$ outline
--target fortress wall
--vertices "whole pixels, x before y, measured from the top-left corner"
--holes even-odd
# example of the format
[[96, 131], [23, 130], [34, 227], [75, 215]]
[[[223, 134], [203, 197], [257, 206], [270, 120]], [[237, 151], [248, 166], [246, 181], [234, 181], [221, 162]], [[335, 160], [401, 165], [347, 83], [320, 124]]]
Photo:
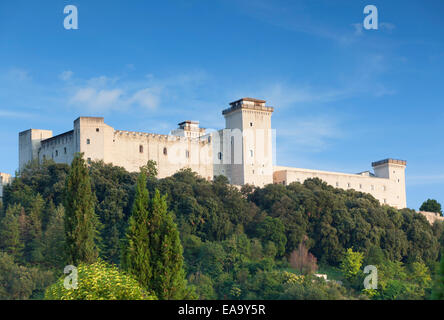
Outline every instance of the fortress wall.
[[31, 161], [38, 158], [39, 150], [41, 146], [41, 141], [52, 137], [52, 131], [48, 130], [30, 129], [19, 133], [19, 169], [23, 168]]
[[[146, 165], [149, 159], [157, 162], [158, 177], [163, 178], [172, 175], [182, 168], [188, 167], [206, 179], [213, 179], [212, 152], [211, 144], [207, 142], [189, 138], [145, 133], [115, 130], [110, 139], [106, 139], [104, 152], [105, 156], [105, 162], [120, 166], [131, 172], [139, 171], [140, 167]], [[166, 148], [166, 154], [163, 152]]]
[[438, 213], [422, 211], [419, 211], [417, 212], [425, 216], [428, 222], [432, 225], [436, 222], [434, 221], [439, 221], [444, 222], [444, 217], [442, 216]]
[[38, 156], [40, 164], [46, 159], [47, 160], [53, 159], [55, 163], [65, 163], [70, 164], [72, 161], [75, 153], [74, 134], [72, 130], [63, 134], [42, 141]]
[[287, 185], [293, 182], [298, 182], [303, 183], [306, 179], [313, 178], [318, 178], [324, 181], [328, 184], [334, 187], [341, 188], [346, 190], [351, 189], [361, 192], [370, 193], [383, 204], [390, 205], [397, 208], [405, 208], [407, 203], [404, 203], [402, 195], [404, 190], [401, 183], [398, 183], [394, 180], [366, 175], [321, 171], [305, 169], [281, 167], [274, 167], [274, 183], [277, 183]]

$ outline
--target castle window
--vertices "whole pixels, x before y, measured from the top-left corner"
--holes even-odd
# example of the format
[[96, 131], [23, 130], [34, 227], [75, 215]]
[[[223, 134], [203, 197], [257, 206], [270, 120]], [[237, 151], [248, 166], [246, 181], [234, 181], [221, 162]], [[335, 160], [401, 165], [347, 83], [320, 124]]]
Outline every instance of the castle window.
[[250, 150], [250, 157], [253, 157], [254, 153], [253, 150]]
[[64, 147], [64, 154], [67, 154], [67, 149], [68, 148]]
[[387, 202], [387, 200], [386, 199], [383, 200], [384, 202], [385, 205]]
[[86, 145], [90, 145], [90, 141], [91, 143], [90, 139], [87, 139], [86, 143], [88, 144]]
[[360, 189], [362, 189], [362, 184], [359, 185]]
[[383, 191], [386, 191], [386, 186], [383, 186]]
[[253, 122], [250, 122], [250, 127], [253, 127]]
[[139, 147], [139, 152], [142, 153], [143, 153], [143, 147], [141, 144]]
[[87, 163], [90, 164], [91, 164], [91, 158], [87, 158]]
[[400, 179], [398, 179], [398, 184], [400, 181]]
[[98, 128], [96, 128], [96, 132], [99, 132], [101, 130]]
[[186, 154], [185, 152], [186, 156], [186, 158], [189, 158], [190, 155], [189, 150], [186, 150]]
[[371, 190], [374, 190], [374, 185], [371, 185]]
[[336, 187], [339, 187], [339, 182], [336, 182]]
[[58, 150], [56, 150], [55, 152], [56, 158], [58, 155]]
[[164, 148], [163, 150], [163, 154], [166, 155], [167, 155], [167, 148]]
[[351, 184], [349, 183], [347, 185], [349, 189], [351, 186]]
[[218, 155], [218, 159], [221, 160], [222, 160], [222, 152], [219, 152]]

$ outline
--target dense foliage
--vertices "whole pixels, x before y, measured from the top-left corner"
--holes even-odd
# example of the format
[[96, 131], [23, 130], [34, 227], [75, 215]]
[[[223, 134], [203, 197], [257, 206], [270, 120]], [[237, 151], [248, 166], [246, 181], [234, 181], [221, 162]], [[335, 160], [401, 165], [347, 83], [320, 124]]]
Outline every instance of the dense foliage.
[[65, 277], [62, 277], [45, 291], [45, 300], [156, 300], [155, 296], [144, 289], [141, 286], [134, 278], [124, 273], [114, 266], [112, 266], [103, 261], [99, 261], [92, 264], [80, 264], [77, 269], [77, 289], [73, 290], [64, 288]]
[[[370, 195], [350, 190], [336, 189], [317, 179], [287, 185], [268, 185], [263, 188], [244, 186], [241, 190], [228, 184], [226, 177], [216, 177], [211, 183], [187, 169], [167, 178], [157, 180], [155, 167], [152, 163], [147, 166], [146, 186], [150, 196], [159, 200], [158, 208], [168, 219], [168, 228], [177, 225], [183, 250], [185, 276], [200, 299], [348, 299], [352, 298], [393, 299], [426, 299], [430, 297], [435, 276], [439, 269], [440, 248], [444, 243], [443, 223], [436, 222], [432, 227], [422, 215], [408, 209], [398, 210], [381, 204]], [[4, 296], [11, 299], [41, 297], [42, 289], [62, 274], [64, 258], [57, 246], [64, 242], [63, 223], [66, 212], [62, 206], [69, 166], [47, 162], [42, 165], [32, 164], [5, 190], [0, 222], [0, 250], [4, 253], [0, 263], [0, 280], [7, 284]], [[100, 221], [100, 257], [108, 262], [121, 266], [122, 242], [126, 237], [132, 211], [135, 203], [137, 173], [128, 173], [122, 168], [94, 161], [88, 168], [94, 197], [94, 211]], [[35, 269], [46, 273], [45, 278], [30, 276], [25, 292], [17, 294], [4, 270], [22, 270], [32, 275]], [[313, 266], [309, 268], [328, 275], [329, 282], [292, 267], [290, 256], [300, 250], [302, 241], [308, 252], [303, 249], [303, 254]], [[362, 283], [364, 265], [377, 265], [379, 278], [378, 290], [364, 290]], [[357, 276], [348, 279], [345, 259], [348, 250], [362, 257], [360, 267], [353, 264], [357, 260], [349, 258], [349, 267]]]

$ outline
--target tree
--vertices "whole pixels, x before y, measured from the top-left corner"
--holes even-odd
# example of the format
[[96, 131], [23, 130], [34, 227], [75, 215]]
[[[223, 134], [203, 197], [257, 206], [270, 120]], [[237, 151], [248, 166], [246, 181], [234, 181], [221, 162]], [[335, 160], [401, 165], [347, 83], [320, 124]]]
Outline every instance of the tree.
[[19, 217], [17, 213], [21, 211], [21, 205], [14, 205], [16, 206], [9, 207], [4, 218], [0, 221], [0, 249], [15, 258], [18, 258], [23, 248], [23, 244], [20, 240], [20, 232]]
[[54, 279], [53, 274], [51, 271], [42, 270], [35, 267], [27, 267], [16, 264], [14, 258], [6, 253], [0, 251], [0, 300], [23, 300], [33, 298], [40, 298], [39, 295]]
[[29, 225], [29, 241], [25, 247], [25, 259], [32, 263], [38, 263], [43, 260], [42, 249], [42, 223], [43, 211], [45, 203], [41, 195], [37, 193], [32, 202], [29, 209], [28, 219]]
[[173, 220], [171, 213], [167, 211], [166, 197], [161, 195], [157, 189], [154, 196], [150, 201], [149, 216], [150, 225], [149, 226], [149, 237], [151, 253], [152, 279], [151, 278], [152, 287], [157, 295], [161, 299], [184, 299], [188, 293], [186, 286], [185, 273], [183, 263], [183, 251], [178, 232], [177, 227]]
[[97, 259], [99, 251], [98, 249], [99, 233], [98, 234], [99, 223], [94, 211], [95, 197], [91, 190], [91, 183], [87, 167], [83, 158], [83, 154], [77, 154], [72, 162], [70, 171], [66, 180], [64, 205], [65, 209], [65, 227], [67, 255], [68, 263], [77, 264], [81, 262], [90, 263], [94, 263]]
[[443, 213], [441, 205], [437, 200], [433, 199], [429, 199], [423, 203], [420, 208], [420, 211], [424, 211], [438, 213], [442, 215], [443, 215]]
[[161, 197], [160, 192], [156, 189], [154, 197], [150, 200], [146, 185], [147, 175], [146, 170], [142, 169], [139, 175], [136, 187], [136, 194], [130, 219], [123, 251], [122, 262], [125, 269], [131, 274], [135, 276], [146, 289], [153, 290], [160, 299], [182, 299], [187, 295], [185, 273], [183, 266], [183, 251], [176, 225], [173, 221], [172, 216], [167, 210], [166, 196]]
[[132, 277], [119, 270], [116, 266], [112, 266], [101, 260], [91, 264], [80, 264], [77, 270], [77, 289], [72, 288], [70, 289], [65, 288], [64, 283], [65, 276], [62, 277], [45, 291], [45, 300], [155, 300], [156, 298], [153, 294], [147, 291]]
[[153, 276], [151, 258], [149, 227], [152, 222], [149, 219], [148, 211], [149, 203], [149, 194], [146, 185], [146, 174], [144, 170], [141, 170], [136, 185], [136, 192], [131, 215], [122, 252], [123, 252], [121, 261], [124, 269], [136, 277], [143, 287], [150, 288]]
[[272, 241], [275, 244], [278, 251], [278, 255], [280, 256], [284, 255], [285, 251], [285, 246], [287, 242], [287, 239], [285, 235], [285, 228], [281, 220], [277, 218], [273, 218], [268, 216], [257, 226], [256, 232], [258, 237], [262, 240], [264, 244], [268, 241]]
[[43, 239], [43, 254], [45, 258], [45, 263], [48, 267], [53, 268], [63, 268], [64, 264], [66, 261], [65, 249], [66, 243], [66, 236], [64, 230], [64, 221], [65, 213], [64, 208], [61, 204], [55, 211], [53, 216], [51, 216], [46, 230]]
[[156, 178], [158, 173], [157, 164], [157, 162], [153, 160], [148, 160], [147, 164], [145, 166], [141, 167], [141, 171], [144, 171], [147, 177], [152, 178]]
[[352, 248], [349, 248], [344, 255], [341, 263], [340, 268], [344, 276], [348, 281], [353, 282], [357, 277], [361, 269], [362, 263], [364, 257], [363, 253], [358, 252], [354, 252]]
[[439, 270], [437, 276], [436, 274], [436, 279], [433, 288], [432, 295], [432, 299], [437, 300], [444, 300], [444, 249], [441, 256], [441, 260]]
[[290, 256], [289, 261], [291, 266], [296, 269], [300, 271], [301, 274], [310, 274], [316, 272], [317, 268], [317, 263], [316, 265], [317, 259], [310, 253], [309, 253], [307, 248], [303, 240], [299, 245], [298, 249], [293, 251]]

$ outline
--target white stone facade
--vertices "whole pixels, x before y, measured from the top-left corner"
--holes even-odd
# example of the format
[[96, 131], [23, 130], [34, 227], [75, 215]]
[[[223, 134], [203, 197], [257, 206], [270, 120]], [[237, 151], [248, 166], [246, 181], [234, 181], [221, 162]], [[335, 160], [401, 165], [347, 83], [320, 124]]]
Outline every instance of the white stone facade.
[[305, 179], [317, 177], [336, 187], [370, 193], [382, 203], [399, 208], [406, 208], [405, 177], [406, 161], [388, 159], [373, 163], [374, 173], [367, 172], [352, 174], [275, 166], [275, 135], [271, 125], [271, 117], [274, 109], [265, 105], [266, 101], [249, 98], [244, 98], [230, 103], [230, 107], [222, 112], [226, 122], [225, 129], [207, 134], [197, 121], [185, 121], [179, 124], [179, 128], [167, 135], [117, 130], [105, 123], [104, 118], [94, 117], [80, 117], [74, 121], [73, 130], [53, 137], [52, 131], [32, 129], [19, 133], [19, 166], [21, 170], [30, 160], [52, 159], [57, 163], [70, 164], [76, 152], [82, 152], [87, 161], [102, 160], [107, 163], [122, 167], [131, 172], [137, 171], [150, 160], [156, 160], [159, 178], [170, 176], [182, 168], [188, 167], [203, 177], [209, 180], [218, 175], [225, 175], [232, 185], [250, 184], [261, 187], [271, 183], [289, 184], [298, 181], [302, 183]]

